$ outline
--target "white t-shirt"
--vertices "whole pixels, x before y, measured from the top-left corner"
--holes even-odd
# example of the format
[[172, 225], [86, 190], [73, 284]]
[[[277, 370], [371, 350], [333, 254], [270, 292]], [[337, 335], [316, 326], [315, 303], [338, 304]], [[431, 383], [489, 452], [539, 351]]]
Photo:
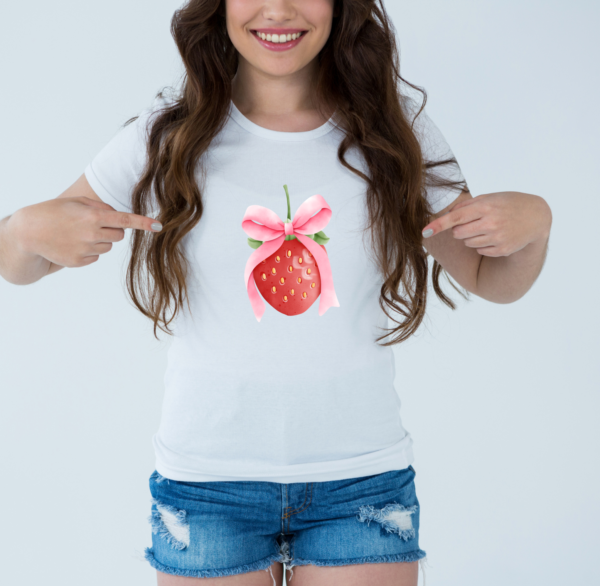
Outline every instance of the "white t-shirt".
[[[343, 135], [331, 119], [317, 129], [301, 132], [283, 132], [262, 128], [248, 119], [230, 102], [229, 118], [203, 158], [207, 171], [202, 193], [204, 208], [202, 219], [182, 241], [191, 271], [187, 282], [191, 314], [184, 303], [172, 327], [175, 335], [169, 348], [161, 422], [152, 439], [156, 457], [156, 470], [165, 477], [185, 481], [257, 480], [283, 483], [336, 480], [377, 474], [407, 467], [413, 462], [412, 439], [401, 423], [399, 396], [394, 386], [395, 368], [393, 349], [374, 342], [389, 322], [378, 302], [382, 280], [367, 250], [366, 182], [339, 163], [336, 150]], [[119, 211], [131, 211], [130, 194], [144, 166], [148, 115], [164, 102], [157, 100], [132, 123], [120, 129], [84, 170], [96, 195]], [[434, 160], [453, 156], [447, 143], [424, 109], [414, 125], [427, 157]], [[436, 212], [450, 204], [461, 190], [430, 188], [427, 195]], [[348, 151], [346, 159], [366, 175], [370, 174], [358, 150]], [[277, 237], [281, 242], [279, 263], [275, 250], [261, 263], [260, 248], [270, 246]], [[248, 226], [267, 225], [261, 238], [246, 232], [241, 224]], [[441, 168], [451, 179], [464, 179], [457, 165]], [[287, 205], [284, 183], [289, 189], [292, 223], [286, 227]], [[324, 243], [306, 236], [322, 231], [329, 240]], [[249, 245], [248, 236], [264, 242], [256, 249]], [[416, 113], [416, 102], [406, 100], [410, 112]], [[300, 237], [282, 240], [292, 230]], [[248, 264], [252, 254], [259, 262]]]

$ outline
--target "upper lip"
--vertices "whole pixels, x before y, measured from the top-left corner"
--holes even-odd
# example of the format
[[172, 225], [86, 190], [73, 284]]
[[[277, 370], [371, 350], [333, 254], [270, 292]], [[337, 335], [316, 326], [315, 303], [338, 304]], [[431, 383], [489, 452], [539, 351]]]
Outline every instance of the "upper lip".
[[262, 28], [258, 29], [252, 29], [250, 30], [260, 32], [266, 34], [292, 34], [300, 32], [305, 32], [306, 29], [279, 28]]

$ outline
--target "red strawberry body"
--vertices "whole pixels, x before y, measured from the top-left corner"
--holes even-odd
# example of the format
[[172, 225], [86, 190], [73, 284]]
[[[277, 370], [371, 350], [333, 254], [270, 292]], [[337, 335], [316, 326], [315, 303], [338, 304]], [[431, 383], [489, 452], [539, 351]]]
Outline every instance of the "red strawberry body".
[[[258, 289], [265, 300], [278, 311], [288, 316], [303, 314], [316, 300], [319, 296], [321, 291], [321, 280], [319, 270], [316, 262], [309, 250], [295, 237], [291, 240], [285, 240], [277, 251], [257, 265], [253, 271], [254, 280]], [[319, 245], [325, 251], [324, 245]]]

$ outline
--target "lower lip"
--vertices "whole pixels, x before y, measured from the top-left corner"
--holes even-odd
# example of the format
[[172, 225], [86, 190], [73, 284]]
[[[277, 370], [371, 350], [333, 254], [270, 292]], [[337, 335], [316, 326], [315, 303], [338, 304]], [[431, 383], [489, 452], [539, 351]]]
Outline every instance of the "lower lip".
[[304, 37], [308, 33], [303, 33], [301, 36], [294, 40], [289, 41], [284, 43], [274, 43], [267, 40], [264, 40], [256, 35], [255, 33], [251, 32], [252, 36], [261, 44], [265, 47], [273, 51], [284, 51], [292, 48], [299, 44]]

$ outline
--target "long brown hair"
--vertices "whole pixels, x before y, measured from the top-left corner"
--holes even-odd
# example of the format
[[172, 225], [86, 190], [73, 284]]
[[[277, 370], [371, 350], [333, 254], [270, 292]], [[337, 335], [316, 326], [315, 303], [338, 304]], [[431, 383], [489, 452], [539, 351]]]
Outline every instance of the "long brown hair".
[[[458, 165], [455, 158], [438, 161], [426, 161], [412, 126], [427, 101], [426, 91], [401, 78], [394, 30], [381, 0], [335, 0], [335, 11], [330, 36], [317, 57], [319, 64], [313, 90], [317, 107], [336, 108], [337, 122], [346, 132], [338, 147], [338, 161], [367, 182], [366, 202], [374, 257], [383, 278], [379, 302], [382, 309], [396, 325], [375, 341], [392, 336], [383, 346], [401, 343], [417, 330], [425, 316], [428, 275], [428, 255], [422, 244], [422, 229], [430, 220], [432, 211], [425, 196], [426, 186], [460, 187], [468, 192], [466, 182], [444, 180], [433, 170], [443, 165]], [[153, 188], [162, 232], [132, 231], [131, 254], [126, 279], [128, 292], [137, 308], [154, 322], [154, 336], [158, 328], [172, 334], [168, 327], [187, 297], [186, 277], [189, 271], [181, 240], [201, 219], [203, 212], [201, 185], [197, 175], [198, 161], [225, 124], [232, 93], [232, 80], [237, 70], [238, 54], [227, 33], [225, 18], [225, 0], [190, 0], [172, 17], [171, 30], [185, 67], [181, 87], [169, 104], [153, 112], [148, 131], [147, 164], [132, 194], [132, 212], [148, 216]], [[401, 81], [423, 94], [422, 107], [412, 121], [402, 106]], [[344, 154], [352, 145], [360, 149], [370, 172], [370, 178], [347, 163]], [[455, 304], [442, 292], [439, 282], [441, 267], [434, 259], [432, 274], [434, 290], [443, 303], [455, 310]], [[168, 320], [166, 311], [173, 304], [172, 314]], [[462, 296], [468, 298], [453, 283], [448, 281]], [[390, 310], [404, 318], [399, 321]]]

